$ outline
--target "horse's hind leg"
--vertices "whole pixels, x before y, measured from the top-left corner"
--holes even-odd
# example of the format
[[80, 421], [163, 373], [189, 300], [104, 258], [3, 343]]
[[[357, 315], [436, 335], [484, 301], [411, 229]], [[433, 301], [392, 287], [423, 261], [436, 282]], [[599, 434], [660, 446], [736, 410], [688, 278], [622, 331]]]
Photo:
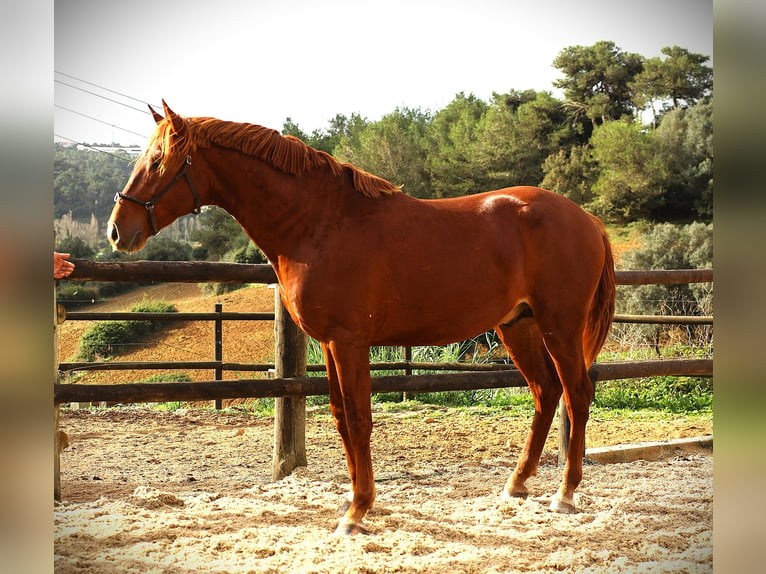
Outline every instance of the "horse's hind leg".
[[582, 348], [582, 334], [578, 331], [566, 337], [566, 330], [561, 328], [556, 331], [545, 330], [545, 343], [553, 359], [563, 387], [564, 399], [571, 424], [567, 460], [560, 489], [551, 504], [551, 510], [567, 513], [577, 512], [574, 502], [574, 493], [582, 478], [582, 467], [585, 444], [585, 431], [589, 416], [590, 405], [594, 395], [594, 387], [589, 377]]
[[504, 488], [503, 497], [525, 497], [528, 493], [525, 483], [528, 478], [536, 474], [540, 458], [562, 391], [558, 374], [544, 343], [542, 335], [534, 319], [526, 317], [505, 325], [500, 325], [495, 328], [519, 371], [524, 375], [534, 399], [535, 411], [530, 431], [516, 467]]

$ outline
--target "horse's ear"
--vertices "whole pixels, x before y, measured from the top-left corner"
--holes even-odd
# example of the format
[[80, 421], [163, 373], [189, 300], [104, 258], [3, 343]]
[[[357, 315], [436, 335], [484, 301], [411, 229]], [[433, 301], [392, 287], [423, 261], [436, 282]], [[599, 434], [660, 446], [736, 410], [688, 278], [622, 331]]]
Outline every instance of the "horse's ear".
[[153, 109], [151, 105], [148, 105], [149, 108], [156, 123], [159, 124], [164, 118], [158, 113]]
[[162, 102], [166, 118], [170, 119], [175, 133], [179, 134], [183, 132], [185, 125], [181, 117], [171, 110], [163, 98]]

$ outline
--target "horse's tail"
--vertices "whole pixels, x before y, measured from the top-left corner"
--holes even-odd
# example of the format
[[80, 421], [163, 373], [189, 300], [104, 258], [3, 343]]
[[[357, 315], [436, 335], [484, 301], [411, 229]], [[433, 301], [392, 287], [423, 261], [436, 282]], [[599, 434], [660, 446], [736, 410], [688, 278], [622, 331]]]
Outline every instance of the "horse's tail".
[[589, 366], [594, 362], [608, 335], [614, 317], [616, 290], [616, 281], [613, 255], [609, 239], [602, 223], [596, 220], [599, 225], [605, 250], [605, 259], [599, 283], [593, 298], [587, 319], [583, 340], [584, 352], [587, 366]]

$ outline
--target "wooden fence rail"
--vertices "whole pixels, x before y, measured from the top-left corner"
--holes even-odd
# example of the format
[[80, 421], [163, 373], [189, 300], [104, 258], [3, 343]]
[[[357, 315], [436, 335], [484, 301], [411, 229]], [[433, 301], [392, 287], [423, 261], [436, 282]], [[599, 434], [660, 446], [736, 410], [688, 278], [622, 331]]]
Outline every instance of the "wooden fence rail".
[[[220, 399], [312, 396], [328, 394], [328, 383], [326, 377], [300, 377], [298, 378], [218, 380], [178, 383], [139, 383], [114, 385], [102, 384], [59, 384], [55, 386], [54, 399], [55, 403], [111, 401], [125, 403], [185, 401], [202, 401]], [[526, 387], [526, 382], [519, 371], [511, 368], [505, 370], [419, 375], [392, 375], [372, 377], [372, 393], [395, 392], [429, 392], [520, 387]], [[589, 372], [592, 381], [623, 379], [650, 376], [712, 376], [713, 359], [669, 359], [661, 361], [638, 361], [594, 364]]]
[[[71, 259], [76, 266], [67, 280], [78, 281], [170, 282], [185, 282], [256, 283], [273, 284], [277, 282], [273, 268], [267, 264], [246, 264], [215, 262], [187, 262], [145, 261], [121, 262], [95, 262], [87, 260]], [[616, 272], [617, 285], [677, 284], [713, 282], [713, 269], [684, 269], [680, 270], [629, 270]]]
[[[59, 370], [103, 370], [193, 368], [214, 369], [216, 380], [188, 383], [143, 383], [112, 385], [83, 385], [58, 383], [54, 385], [55, 420], [56, 424], [55, 440], [58, 441], [58, 407], [61, 403], [112, 401], [125, 403], [212, 400], [220, 407], [219, 400], [232, 398], [276, 397], [275, 440], [273, 477], [277, 479], [289, 474], [296, 465], [305, 464], [305, 396], [328, 394], [326, 378], [304, 376], [308, 370], [324, 370], [322, 365], [306, 365], [306, 342], [282, 308], [279, 294], [275, 291], [275, 313], [225, 313], [218, 307], [214, 313], [140, 313], [141, 320], [171, 321], [188, 320], [214, 320], [218, 326], [221, 320], [274, 320], [277, 343], [275, 369], [276, 379], [222, 380], [222, 370], [255, 371], [269, 370], [272, 366], [222, 362], [219, 352], [220, 332], [216, 329], [216, 356], [214, 361], [176, 362], [61, 363]], [[66, 280], [77, 281], [276, 283], [276, 278], [272, 266], [229, 263], [144, 261], [107, 263], [73, 259], [76, 268]], [[373, 377], [372, 392], [425, 392], [518, 387], [527, 385], [520, 373], [512, 365], [478, 365], [456, 364], [440, 365], [406, 361], [372, 365], [373, 370], [402, 369], [408, 374]], [[713, 359], [671, 360], [594, 364], [589, 372], [593, 381], [600, 380], [669, 375], [713, 376]], [[678, 284], [713, 281], [713, 269], [695, 270], [619, 271], [616, 278], [619, 285]], [[712, 324], [712, 317], [650, 317], [625, 315], [615, 317], [615, 322], [626, 322]], [[98, 313], [78, 312], [69, 314], [69, 320], [137, 320], [138, 313]], [[54, 497], [60, 498], [59, 451], [57, 441], [54, 450]], [[425, 375], [409, 375], [413, 369], [468, 371]], [[567, 447], [561, 440], [568, 434], [560, 429], [560, 452]], [[560, 428], [564, 429], [569, 422], [560, 417]]]

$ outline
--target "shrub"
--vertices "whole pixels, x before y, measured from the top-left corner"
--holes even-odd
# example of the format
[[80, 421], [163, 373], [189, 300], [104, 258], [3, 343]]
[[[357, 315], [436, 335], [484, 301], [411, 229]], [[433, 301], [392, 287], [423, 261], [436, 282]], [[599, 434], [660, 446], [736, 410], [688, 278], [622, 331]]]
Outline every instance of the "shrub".
[[141, 252], [141, 258], [154, 261], [189, 261], [192, 257], [192, 248], [189, 244], [171, 239], [167, 237], [155, 237], [151, 238]]
[[67, 307], [73, 307], [87, 303], [92, 303], [99, 298], [100, 294], [98, 287], [93, 285], [83, 285], [72, 282], [61, 282], [56, 289], [56, 298], [58, 303], [67, 304]]
[[99, 358], [106, 358], [120, 353], [138, 337], [145, 335], [148, 331], [147, 322], [129, 321], [104, 321], [94, 325], [86, 331], [81, 339], [77, 358], [86, 361], [93, 361]]
[[251, 242], [250, 242], [245, 245], [233, 251], [232, 258], [235, 263], [253, 264], [263, 264], [267, 263], [267, 259], [261, 250]]
[[164, 373], [158, 373], [148, 377], [141, 382], [155, 383], [174, 382], [191, 382], [192, 380], [188, 373], [182, 372], [168, 372]]
[[[120, 354], [125, 351], [128, 346], [139, 344], [142, 338], [150, 333], [161, 329], [161, 323], [157, 322], [136, 320], [128, 321], [106, 321], [95, 324], [85, 332], [80, 342], [77, 359], [87, 361], [93, 361], [99, 358], [105, 358]], [[131, 307], [130, 312], [176, 312], [177, 310], [174, 305], [159, 301], [144, 300]]]
[[[656, 225], [641, 238], [642, 247], [626, 254], [623, 258], [621, 266], [627, 269], [691, 269], [712, 267], [713, 249], [713, 224], [694, 223], [687, 225], [677, 225], [667, 223]], [[646, 285], [625, 287], [620, 289], [617, 304], [617, 313], [656, 315], [682, 315], [691, 316], [712, 315], [713, 283], [698, 283], [687, 285]], [[627, 326], [615, 325], [612, 332], [615, 337], [634, 337], [649, 343], [657, 350], [662, 339], [667, 338], [670, 330], [685, 331], [685, 337], [689, 344], [707, 346], [712, 342], [712, 330], [710, 326], [681, 326], [671, 327], [659, 325], [633, 325]]]
[[94, 249], [79, 237], [68, 235], [56, 243], [55, 251], [71, 254], [72, 258], [79, 259], [91, 259], [95, 254]]
[[207, 282], [205, 283], [199, 283], [198, 286], [200, 290], [203, 294], [208, 296], [215, 295], [220, 295], [244, 288], [250, 285], [242, 283], [215, 283]]

